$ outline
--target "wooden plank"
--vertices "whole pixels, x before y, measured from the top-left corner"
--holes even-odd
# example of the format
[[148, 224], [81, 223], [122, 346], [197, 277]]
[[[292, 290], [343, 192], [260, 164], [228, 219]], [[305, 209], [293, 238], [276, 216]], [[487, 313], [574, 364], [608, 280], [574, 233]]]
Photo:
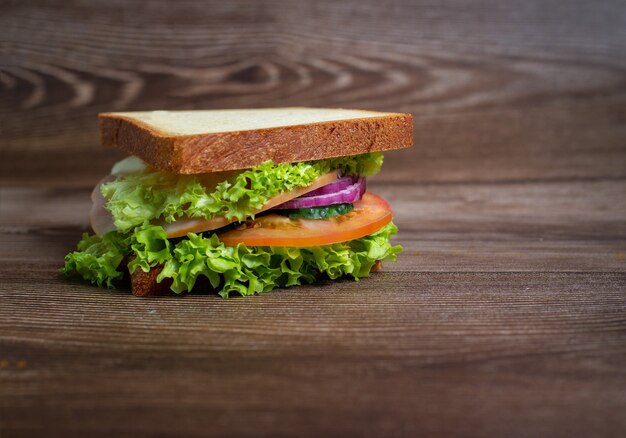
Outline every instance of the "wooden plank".
[[[398, 263], [386, 265], [386, 269], [393, 271], [543, 271], [582, 271], [613, 272], [626, 270], [626, 181], [553, 182], [490, 184], [458, 184], [410, 186], [410, 190], [405, 190], [395, 182], [385, 182], [384, 171], [379, 184], [374, 177], [368, 187], [386, 198], [394, 208], [394, 220], [401, 230], [396, 240], [404, 245], [405, 251]], [[0, 189], [0, 198], [4, 200], [0, 222], [0, 261], [57, 266], [61, 264], [64, 254], [73, 249], [82, 232], [89, 231], [88, 216], [90, 202], [88, 186], [74, 188], [58, 185], [45, 187], [9, 187]]]
[[149, 11], [139, 4], [115, 3], [85, 5], [70, 1], [52, 6], [44, 2], [1, 6], [0, 25], [5, 30], [6, 42], [0, 49], [0, 76], [6, 98], [0, 99], [2, 123], [0, 174], [3, 182], [15, 178], [43, 181], [61, 173], [70, 178], [90, 179], [92, 167], [102, 171], [113, 162], [109, 155], [98, 151], [95, 114], [102, 111], [160, 108], [223, 108], [298, 105], [358, 107], [415, 113], [417, 149], [390, 156], [398, 168], [398, 178], [425, 181], [505, 180], [531, 178], [573, 178], [625, 177], [626, 95], [626, 44], [619, 0], [569, 5], [533, 0], [521, 6], [495, 7], [488, 2], [455, 3], [444, 6], [388, 1], [338, 5], [334, 1], [308, 2], [264, 2], [263, 9], [246, 2], [211, 7], [210, 15], [202, 3], [190, 2], [165, 14], [160, 6]]
[[[248, 435], [262, 429], [280, 435], [358, 434], [372, 436], [423, 433], [450, 435], [607, 435], [626, 426], [622, 413], [626, 405], [624, 322], [626, 276], [622, 274], [579, 274], [439, 273], [417, 274], [390, 273], [375, 276], [366, 282], [291, 289], [249, 299], [222, 300], [216, 297], [192, 296], [143, 300], [52, 280], [45, 288], [33, 284], [27, 288], [19, 277], [4, 281], [0, 293], [0, 349], [8, 364], [0, 373], [0, 385], [9, 397], [0, 397], [3, 431], [90, 434], [94, 432], [154, 434]], [[45, 274], [34, 272], [33, 282], [48, 280]]]

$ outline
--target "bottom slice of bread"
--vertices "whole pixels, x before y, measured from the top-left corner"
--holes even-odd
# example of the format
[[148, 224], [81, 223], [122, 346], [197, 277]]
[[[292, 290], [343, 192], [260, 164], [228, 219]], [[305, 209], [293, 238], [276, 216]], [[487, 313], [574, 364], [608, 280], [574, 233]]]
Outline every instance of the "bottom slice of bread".
[[[133, 295], [140, 297], [154, 296], [159, 295], [168, 295], [173, 294], [170, 288], [173, 280], [166, 278], [158, 284], [156, 280], [164, 266], [159, 265], [154, 267], [149, 272], [144, 272], [141, 268], [137, 268], [130, 276], [131, 288]], [[214, 292], [217, 290], [212, 287], [207, 277], [199, 276], [193, 290], [208, 292]], [[372, 267], [370, 272], [376, 272], [382, 269], [382, 263], [379, 259]], [[126, 265], [133, 259], [129, 258], [126, 262]]]

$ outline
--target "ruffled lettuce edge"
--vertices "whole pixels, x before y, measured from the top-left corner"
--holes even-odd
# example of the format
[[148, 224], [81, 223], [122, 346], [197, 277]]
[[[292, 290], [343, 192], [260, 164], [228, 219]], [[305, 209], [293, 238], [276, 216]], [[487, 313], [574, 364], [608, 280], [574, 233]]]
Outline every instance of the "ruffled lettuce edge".
[[244, 296], [270, 291], [277, 287], [287, 287], [315, 282], [318, 278], [326, 276], [331, 279], [350, 277], [357, 281], [368, 276], [376, 261], [394, 261], [403, 248], [399, 245], [391, 245], [390, 238], [397, 233], [397, 228], [392, 222], [372, 234], [352, 241], [314, 247], [248, 247], [242, 244], [232, 247], [224, 245], [216, 234], [207, 235], [191, 233], [184, 239], [168, 240], [162, 226], [144, 225], [129, 233], [111, 232], [102, 237], [84, 234], [75, 251], [67, 255], [62, 270], [67, 276], [78, 276], [101, 287], [114, 288], [124, 277], [123, 259], [127, 258], [129, 273], [141, 268], [145, 273], [157, 266], [163, 267], [157, 278], [158, 283], [171, 278], [171, 290], [177, 294], [194, 291], [198, 278], [202, 276], [207, 278], [212, 288], [225, 298], [234, 293]]

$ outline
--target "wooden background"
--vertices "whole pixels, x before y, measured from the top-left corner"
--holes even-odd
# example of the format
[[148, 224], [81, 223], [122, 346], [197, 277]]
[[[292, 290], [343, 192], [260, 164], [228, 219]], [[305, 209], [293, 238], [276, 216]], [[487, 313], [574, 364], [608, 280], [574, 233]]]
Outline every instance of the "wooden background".
[[[0, 10], [0, 436], [196, 435], [201, 436], [625, 436], [626, 430], [626, 7], [623, 1], [252, 1], [4, 1]], [[416, 147], [387, 155], [384, 171], [367, 185], [391, 201], [405, 254], [381, 273], [359, 283], [347, 281], [283, 290], [248, 299], [221, 300], [213, 295], [136, 299], [126, 291], [111, 292], [64, 280], [56, 270], [86, 228], [90, 188], [122, 154], [97, 146], [96, 113], [114, 110], [261, 107], [290, 105], [332, 106], [413, 112]]]

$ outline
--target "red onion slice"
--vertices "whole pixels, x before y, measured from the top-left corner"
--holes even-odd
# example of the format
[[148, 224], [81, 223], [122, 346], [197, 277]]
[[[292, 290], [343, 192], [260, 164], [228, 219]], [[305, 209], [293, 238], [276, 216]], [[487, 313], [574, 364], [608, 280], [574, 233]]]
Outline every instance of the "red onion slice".
[[310, 192], [301, 196], [305, 197], [309, 197], [328, 194], [337, 192], [346, 188], [356, 183], [359, 177], [355, 176], [349, 176], [347, 177], [342, 177], [331, 183]]
[[316, 207], [342, 203], [352, 203], [361, 199], [366, 189], [365, 178], [359, 177], [356, 182], [341, 190], [331, 193], [321, 195], [304, 197], [304, 196], [294, 199], [274, 207], [274, 209], [292, 209]]

